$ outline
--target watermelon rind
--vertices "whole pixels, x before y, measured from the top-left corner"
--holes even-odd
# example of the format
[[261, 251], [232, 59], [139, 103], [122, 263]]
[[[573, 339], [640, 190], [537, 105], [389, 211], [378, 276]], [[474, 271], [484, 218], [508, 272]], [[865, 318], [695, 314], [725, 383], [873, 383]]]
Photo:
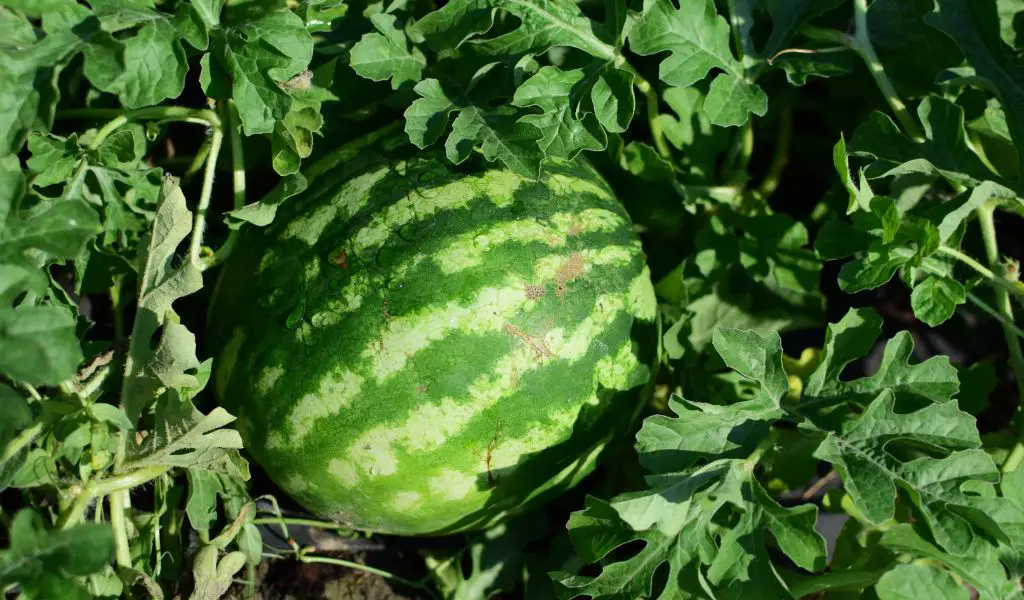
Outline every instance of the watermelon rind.
[[644, 254], [628, 215], [600, 175], [584, 161], [549, 163], [535, 180], [475, 159], [454, 166], [439, 153], [418, 151], [384, 136], [340, 150], [320, 161], [305, 192], [281, 204], [271, 226], [247, 229], [218, 280], [209, 317], [209, 338], [215, 348], [214, 385], [219, 402], [235, 414], [248, 451], [282, 490], [314, 513], [358, 529], [404, 535], [435, 535], [491, 526], [574, 485], [592, 470], [602, 448], [632, 424], [649, 371], [635, 355], [634, 323], [653, 320], [656, 305]]

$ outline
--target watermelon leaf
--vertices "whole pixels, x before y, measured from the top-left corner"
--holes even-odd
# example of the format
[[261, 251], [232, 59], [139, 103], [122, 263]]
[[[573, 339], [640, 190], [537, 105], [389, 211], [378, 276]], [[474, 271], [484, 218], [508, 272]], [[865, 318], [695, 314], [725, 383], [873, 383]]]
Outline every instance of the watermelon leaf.
[[241, 480], [248, 480], [248, 464], [233, 451], [244, 447], [238, 432], [224, 427], [236, 419], [220, 407], [216, 408], [207, 415], [201, 415], [190, 402], [172, 393], [159, 404], [156, 426], [153, 434], [127, 451], [124, 469], [141, 469], [151, 467], [185, 467], [225, 473]]
[[[176, 183], [168, 178], [164, 182], [152, 231], [145, 239], [139, 261], [138, 306], [126, 359], [125, 382], [121, 396], [122, 406], [131, 422], [135, 423], [143, 410], [149, 406], [160, 388], [182, 386], [194, 387], [197, 379], [187, 371], [198, 368], [199, 362], [195, 355], [194, 335], [178, 323], [172, 304], [175, 300], [198, 291], [202, 286], [202, 276], [197, 266], [189, 261], [179, 267], [174, 266], [176, 249], [192, 229], [192, 214], [185, 205], [184, 196]], [[163, 326], [163, 332], [156, 350], [152, 348], [153, 337]]]
[[[998, 499], [986, 500], [958, 491], [969, 485], [986, 485], [998, 479], [997, 467], [981, 447], [974, 418], [959, 410], [952, 396], [958, 391], [957, 373], [945, 358], [934, 358], [917, 365], [907, 363], [913, 347], [905, 331], [888, 343], [876, 374], [847, 381], [840, 378], [845, 367], [875, 345], [881, 320], [868, 310], [853, 310], [830, 328], [818, 366], [808, 375], [800, 399], [791, 399], [778, 335], [725, 329], [716, 330], [712, 344], [725, 364], [754, 386], [737, 401], [721, 404], [698, 403], [674, 397], [669, 404], [676, 417], [648, 417], [636, 439], [649, 490], [619, 495], [606, 504], [593, 500], [570, 520], [569, 531], [579, 554], [593, 563], [615, 548], [639, 538], [648, 543], [637, 555], [605, 564], [599, 576], [558, 573], [556, 578], [568, 598], [586, 594], [599, 599], [650, 596], [653, 572], [667, 561], [669, 578], [661, 598], [699, 587], [702, 577], [718, 588], [765, 597], [786, 597], [788, 593], [772, 575], [767, 547], [772, 543], [803, 569], [816, 572], [824, 567], [825, 544], [815, 528], [817, 509], [812, 504], [783, 509], [767, 492], [757, 476], [760, 463], [770, 464], [774, 448], [773, 425], [780, 420], [794, 421], [808, 441], [807, 451], [833, 465], [860, 516], [878, 525], [894, 517], [897, 489], [907, 491], [911, 509], [920, 517], [938, 546], [957, 556], [968, 551], [985, 531], [1009, 540], [1009, 526]], [[725, 513], [736, 525], [725, 530], [714, 525]], [[935, 456], [916, 457], [909, 448], [928, 448]]]
[[690, 87], [705, 77], [713, 68], [723, 71], [714, 77], [704, 104], [704, 110], [713, 124], [723, 126], [738, 126], [746, 122], [751, 114], [763, 116], [767, 110], [767, 97], [759, 87], [747, 81], [742, 63], [733, 56], [729, 46], [729, 27], [725, 19], [717, 14], [713, 2], [706, 0], [682, 3], [677, 10], [670, 0], [645, 0], [639, 18], [630, 30], [628, 37], [630, 49], [641, 55], [653, 55], [668, 51], [672, 54], [660, 63], [659, 74], [662, 81], [674, 87]]

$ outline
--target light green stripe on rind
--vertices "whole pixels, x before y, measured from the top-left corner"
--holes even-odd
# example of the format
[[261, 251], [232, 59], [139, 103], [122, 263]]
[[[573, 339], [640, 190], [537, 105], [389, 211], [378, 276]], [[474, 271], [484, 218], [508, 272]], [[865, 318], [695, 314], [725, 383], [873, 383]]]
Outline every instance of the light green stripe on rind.
[[551, 226], [532, 218], [496, 224], [483, 231], [468, 232], [459, 236], [445, 248], [433, 254], [430, 258], [448, 276], [480, 264], [486, 253], [501, 250], [504, 244], [542, 243], [553, 248], [565, 247], [574, 237], [590, 233], [614, 231], [626, 225], [626, 220], [619, 214], [603, 208], [593, 208], [574, 213], [561, 212], [551, 216]]
[[628, 293], [630, 314], [644, 321], [652, 321], [656, 318], [657, 306], [657, 301], [648, 266], [645, 264], [640, 274], [635, 277], [630, 284]]
[[293, 407], [288, 417], [288, 422], [292, 436], [286, 438], [284, 432], [278, 431], [268, 437], [268, 447], [282, 447], [298, 442], [311, 431], [317, 420], [337, 415], [339, 411], [350, 406], [360, 393], [365, 379], [358, 374], [348, 370], [327, 372], [321, 381], [319, 389], [314, 393], [308, 393], [302, 396]]
[[[485, 190], [489, 192], [487, 196], [495, 206], [507, 206], [512, 203], [514, 195], [522, 180], [514, 174], [503, 171], [488, 171], [482, 175], [453, 181], [442, 187], [414, 191], [376, 214], [367, 225], [353, 235], [351, 251], [360, 254], [379, 248], [400, 228], [426, 220], [438, 213], [465, 208]], [[351, 218], [370, 201], [374, 187], [392, 172], [387, 169], [380, 169], [359, 176], [344, 185], [330, 200], [307, 215], [294, 220], [284, 232], [284, 239], [295, 238], [302, 239], [311, 245], [318, 241], [328, 225], [339, 220], [343, 222]]]
[[299, 217], [289, 223], [283, 234], [284, 239], [297, 238], [311, 246], [315, 244], [327, 227], [339, 219], [346, 220], [350, 218], [368, 202], [370, 197], [369, 193], [376, 184], [389, 174], [389, 169], [379, 169], [360, 175], [345, 183], [329, 201], [310, 213]]

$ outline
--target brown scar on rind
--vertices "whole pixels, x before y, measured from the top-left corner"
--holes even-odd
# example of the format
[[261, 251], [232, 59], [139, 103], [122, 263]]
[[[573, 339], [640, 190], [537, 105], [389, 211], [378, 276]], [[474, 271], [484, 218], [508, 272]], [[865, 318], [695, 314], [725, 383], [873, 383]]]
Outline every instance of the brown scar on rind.
[[574, 215], [570, 217], [569, 228], [566, 235], [569, 237], [576, 237], [583, 233], [583, 229], [582, 228], [576, 219]]
[[533, 350], [538, 358], [555, 356], [546, 345], [542, 338], [532, 336], [523, 330], [509, 323], [505, 323], [504, 329], [508, 334], [521, 340]]
[[348, 256], [348, 252], [346, 248], [341, 248], [337, 251], [329, 256], [329, 262], [333, 265], [342, 269], [348, 269], [349, 265]]
[[568, 282], [584, 277], [586, 274], [586, 270], [582, 255], [578, 252], [573, 252], [570, 257], [561, 264], [556, 271], [555, 283], [556, 285], [556, 293], [559, 298], [563, 297], [567, 290], [567, 286]]
[[542, 297], [546, 294], [546, 290], [544, 286], [540, 285], [533, 284], [529, 284], [524, 287], [527, 299], [538, 299]]
[[485, 460], [487, 472], [488, 486], [493, 489], [497, 482], [497, 478], [492, 472], [492, 467], [491, 465], [493, 452], [496, 447], [498, 440], [502, 433], [503, 425], [503, 420], [499, 415], [496, 428], [494, 435], [488, 444], [485, 457]]

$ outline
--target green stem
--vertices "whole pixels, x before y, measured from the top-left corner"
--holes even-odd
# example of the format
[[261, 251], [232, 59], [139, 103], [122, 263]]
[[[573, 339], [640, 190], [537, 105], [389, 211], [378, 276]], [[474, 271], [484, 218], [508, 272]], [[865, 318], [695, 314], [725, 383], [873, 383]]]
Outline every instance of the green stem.
[[344, 530], [345, 528], [335, 523], [310, 519], [279, 517], [264, 517], [252, 519], [251, 524], [256, 525], [288, 525], [312, 527], [316, 528], [332, 530]]
[[115, 541], [115, 557], [118, 567], [131, 567], [131, 557], [129, 548], [126, 521], [126, 514], [129, 508], [128, 490], [114, 492], [108, 496], [111, 526]]
[[1024, 330], [1016, 326], [1012, 321], [1008, 321], [1001, 313], [984, 301], [972, 293], [968, 292], [967, 295], [968, 300], [984, 312], [996, 320], [1002, 325], [1004, 329], [1008, 329], [1020, 338], [1024, 339]]
[[[100, 128], [90, 141], [87, 147], [90, 151], [96, 150], [114, 131], [131, 121], [140, 120], [169, 120], [193, 123], [211, 127], [220, 130], [220, 119], [214, 111], [172, 106], [157, 106], [128, 111], [101, 109], [78, 109], [63, 111], [59, 116], [63, 118], [104, 118], [115, 115], [112, 119]], [[77, 169], [65, 193], [65, 197], [74, 197], [88, 169], [88, 159], [83, 156], [79, 161]]]
[[210, 138], [206, 138], [193, 158], [187, 169], [183, 174], [181, 180], [181, 185], [184, 186], [189, 184], [195, 176], [201, 169], [209, 155], [210, 149]]
[[300, 553], [297, 557], [300, 562], [307, 563], [315, 563], [335, 565], [349, 568], [373, 574], [392, 581], [398, 582], [411, 588], [423, 590], [429, 594], [433, 599], [437, 597], [427, 586], [420, 582], [415, 582], [398, 576], [386, 571], [362, 564], [337, 558], [308, 555]]
[[86, 485], [79, 493], [69, 509], [62, 514], [58, 521], [57, 525], [58, 529], [66, 529], [76, 524], [81, 521], [87, 508], [95, 498], [95, 481], [90, 481]]
[[743, 470], [748, 473], [752, 473], [766, 452], [773, 447], [777, 440], [777, 434], [775, 430], [772, 430], [769, 435], [763, 438], [759, 444], [743, 463]]
[[660, 155], [668, 159], [672, 158], [671, 151], [665, 139], [659, 118], [659, 97], [656, 89], [644, 78], [623, 58], [618, 66], [634, 76], [634, 85], [645, 97], [648, 122], [654, 145]]
[[197, 268], [202, 269], [202, 264], [200, 258], [202, 240], [206, 224], [206, 216], [211, 198], [215, 171], [215, 166], [219, 156], [223, 138], [223, 130], [218, 126], [212, 130], [210, 146], [210, 154], [207, 158], [201, 192], [195, 215], [190, 248], [190, 260]]
[[98, 390], [109, 375], [111, 370], [108, 366], [104, 366], [91, 378], [83, 384], [78, 394], [82, 398], [90, 398]]
[[13, 439], [8, 443], [0, 457], [0, 465], [5, 464], [26, 447], [32, 443], [39, 434], [43, 431], [45, 424], [43, 421], [39, 421], [21, 432]]
[[[945, 254], [958, 260], [971, 268], [984, 277], [989, 283], [1007, 293], [1015, 295], [1024, 298], [1024, 290], [1010, 281], [998, 275], [990, 269], [968, 255], [956, 249], [943, 245], [938, 248], [939, 253]], [[995, 252], [998, 261], [998, 248]]]
[[[216, 127], [220, 127], [220, 121], [216, 111], [176, 106], [155, 106], [135, 110], [125, 111], [121, 109], [103, 109], [89, 108], [64, 110], [57, 113], [56, 119], [113, 119], [97, 133], [97, 137], [113, 123], [120, 121], [117, 125], [109, 129], [103, 137], [103, 139], [118, 127], [130, 121], [141, 120], [169, 120], [196, 123]], [[94, 149], [104, 140], [99, 141], [89, 145]]]
[[788, 163], [792, 137], [792, 108], [788, 106], [783, 110], [780, 120], [780, 127], [779, 136], [777, 140], [772, 161], [757, 190], [757, 194], [762, 201], [766, 201], [774, 192], [777, 188], [781, 174]]
[[[976, 209], [987, 258], [990, 266], [997, 267], [1000, 258], [994, 220], [995, 205], [987, 204]], [[1013, 331], [1004, 326], [1003, 331], [1009, 354], [1009, 362], [1014, 374], [1018, 389], [1018, 419], [1024, 411], [1024, 355], [1019, 341]], [[996, 298], [996, 308], [1009, 321], [1014, 322], [1013, 309], [1009, 293], [1003, 287], [997, 286], [993, 290]], [[1024, 455], [1024, 429], [1021, 430], [1015, 447], [1003, 465], [1003, 472], [1014, 470]]]
[[27, 391], [32, 399], [33, 400], [38, 402], [42, 400], [42, 397], [38, 391], [33, 385], [26, 383], [19, 384]]
[[113, 359], [113, 364], [118, 366], [123, 365], [125, 332], [124, 327], [124, 308], [122, 300], [122, 296], [123, 276], [115, 276], [113, 280], [113, 284], [109, 289], [109, 294], [111, 301], [114, 320], [113, 323], [114, 334]]
[[150, 466], [141, 468], [126, 474], [102, 480], [93, 480], [86, 484], [75, 500], [72, 506], [59, 520], [59, 528], [65, 529], [74, 525], [80, 521], [89, 505], [98, 497], [125, 492], [133, 488], [144, 484], [167, 472], [168, 468], [160, 466]]
[[1017, 442], [1013, 448], [1002, 466], [1002, 473], [1014, 472], [1024, 459], [1024, 443]]
[[744, 59], [747, 49], [741, 36], [742, 19], [738, 13], [735, 0], [727, 0], [727, 7], [729, 15], [729, 21], [735, 49], [741, 61]]
[[732, 143], [724, 161], [725, 166], [723, 177], [726, 182], [734, 184], [739, 180], [745, 180], [747, 169], [753, 152], [754, 145], [753, 118], [746, 121], [733, 135]]
[[96, 486], [97, 494], [101, 495], [112, 494], [119, 491], [129, 490], [133, 488], [147, 483], [167, 472], [169, 468], [164, 466], [154, 465], [152, 466], [142, 467], [121, 475], [97, 481]]
[[897, 93], [891, 81], [886, 74], [870, 40], [867, 18], [867, 0], [854, 0], [855, 33], [853, 38], [855, 42], [854, 48], [865, 62], [876, 83], [907, 135], [915, 140], [923, 140], [924, 137], [916, 121], [911, 115]]
[[908, 136], [917, 141], [925, 139], [922, 131], [896, 91], [876, 53], [871, 42], [867, 21], [867, 0], [854, 0], [855, 34], [851, 36], [833, 29], [813, 27], [809, 26], [801, 28], [801, 34], [818, 41], [838, 43], [857, 52], [868, 68], [880, 91]]
[[[237, 112], [237, 107], [230, 100], [226, 109], [227, 113], [227, 128], [229, 137], [232, 161], [233, 187], [233, 205], [235, 211], [244, 207], [246, 203], [246, 184], [244, 154]], [[236, 228], [229, 231], [228, 237], [222, 246], [215, 253], [213, 258], [203, 267], [207, 269], [223, 262], [231, 255], [238, 241], [240, 230]]]

